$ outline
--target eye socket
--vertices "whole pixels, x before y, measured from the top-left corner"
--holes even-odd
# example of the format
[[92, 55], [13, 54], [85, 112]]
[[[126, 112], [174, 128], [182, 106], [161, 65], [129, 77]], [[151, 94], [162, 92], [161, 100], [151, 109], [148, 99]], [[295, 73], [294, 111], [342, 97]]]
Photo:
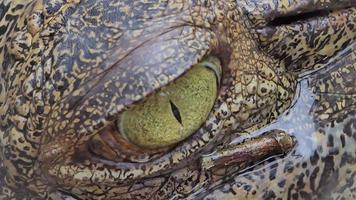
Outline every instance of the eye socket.
[[145, 101], [138, 104], [123, 113], [117, 124], [120, 134], [124, 137], [131, 143], [139, 147], [150, 150], [168, 147], [173, 145], [185, 139], [195, 132], [204, 123], [210, 112], [214, 104], [217, 94], [217, 89], [221, 73], [221, 67], [219, 61], [215, 58], [209, 58], [203, 62], [196, 65], [184, 75], [171, 84], [162, 89], [158, 92], [148, 97]]

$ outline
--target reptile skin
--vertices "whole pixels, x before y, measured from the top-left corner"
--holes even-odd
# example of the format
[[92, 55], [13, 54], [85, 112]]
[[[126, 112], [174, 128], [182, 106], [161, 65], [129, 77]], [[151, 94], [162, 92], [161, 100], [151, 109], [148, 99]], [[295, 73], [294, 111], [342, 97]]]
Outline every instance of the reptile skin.
[[[0, 0], [0, 199], [62, 199], [71, 197], [78, 199], [356, 199], [356, 53], [356, 1], [349, 0], [136, 0]], [[222, 72], [217, 99], [206, 121], [194, 134], [158, 155], [144, 154], [144, 159], [139, 162], [122, 153], [122, 160], [114, 161], [95, 155], [87, 149], [94, 136], [114, 134], [112, 128], [122, 112], [139, 103], [185, 74], [193, 66], [211, 57], [217, 58], [221, 62]], [[290, 151], [273, 153], [274, 157], [266, 160], [258, 155], [265, 149], [257, 144], [267, 137], [284, 133], [296, 138], [296, 146]], [[205, 161], [232, 147], [253, 150], [243, 162], [208, 166]]]

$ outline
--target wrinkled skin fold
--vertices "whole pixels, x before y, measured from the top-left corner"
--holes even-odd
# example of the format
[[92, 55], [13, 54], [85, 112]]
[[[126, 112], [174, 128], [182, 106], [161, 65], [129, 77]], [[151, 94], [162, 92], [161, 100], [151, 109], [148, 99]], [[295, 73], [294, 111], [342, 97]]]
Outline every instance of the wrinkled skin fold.
[[[202, 0], [159, 1], [101, 0], [50, 0], [1, 0], [0, 8], [0, 199], [63, 199], [65, 195], [80, 199], [263, 199], [273, 198], [292, 199], [340, 198], [355, 199], [356, 129], [355, 75], [356, 3], [352, 0], [313, 1], [309, 0], [249, 0], [232, 1]], [[178, 81], [203, 62], [219, 66], [215, 71], [217, 85], [216, 100], [206, 119], [197, 130], [159, 149], [138, 147], [121, 135], [117, 123], [122, 114]], [[170, 104], [177, 121], [181, 121], [179, 106]]]

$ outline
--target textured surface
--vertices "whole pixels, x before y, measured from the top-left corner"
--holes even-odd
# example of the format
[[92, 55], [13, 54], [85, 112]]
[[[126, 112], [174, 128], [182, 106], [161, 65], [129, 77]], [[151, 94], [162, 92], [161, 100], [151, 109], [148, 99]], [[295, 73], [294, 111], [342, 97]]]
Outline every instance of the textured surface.
[[[217, 184], [207, 191], [201, 191], [195, 196], [204, 197], [208, 199], [291, 199], [333, 199], [354, 199], [356, 195], [355, 191], [356, 169], [356, 148], [355, 143], [356, 139], [355, 88], [355, 82], [356, 66], [355, 62], [356, 54], [355, 47], [347, 51], [345, 57], [329, 64], [327, 69], [323, 70], [301, 81], [300, 86], [300, 95], [296, 103], [291, 107], [289, 111], [278, 120], [260, 131], [267, 131], [271, 129], [279, 129], [284, 130], [296, 136], [298, 144], [294, 151], [284, 158], [262, 163], [254, 168], [233, 177], [229, 177]], [[212, 193], [205, 196], [208, 192]]]
[[[150, 1], [110, 0], [57, 0], [17, 1], [1, 0], [0, 5], [0, 172], [0, 199], [60, 198], [64, 194], [83, 199], [123, 199], [236, 198], [274, 197], [307, 198], [354, 198], [355, 194], [355, 49], [355, 3], [351, 0], [338, 1], [334, 0], [322, 1], [297, 0], [263, 1], [155, 0]], [[109, 134], [110, 127], [114, 126], [122, 111], [178, 78], [191, 67], [210, 55], [217, 57], [221, 60], [223, 71], [218, 97], [208, 119], [194, 135], [158, 156], [143, 153], [145, 162], [135, 162], [130, 155], [121, 155], [124, 159], [118, 162], [103, 159], [88, 152], [87, 146], [93, 136]], [[200, 163], [201, 156], [217, 149], [223, 149], [236, 139], [252, 137], [250, 133], [275, 121], [279, 123], [294, 124], [292, 128], [284, 131], [297, 136], [298, 148], [283, 159], [260, 164], [250, 173], [239, 175], [238, 171], [252, 162], [206, 170]], [[304, 103], [313, 102], [308, 112], [310, 120], [307, 124], [296, 117], [291, 119], [284, 113], [290, 110], [295, 99], [299, 102], [311, 95], [315, 98]], [[300, 77], [311, 70], [318, 70], [315, 75], [308, 75], [311, 84], [307, 87]], [[313, 141], [309, 153], [299, 151], [309, 140]], [[338, 178], [337, 186], [327, 184]], [[297, 87], [298, 83], [302, 84], [299, 98]], [[305, 132], [309, 126], [314, 127], [311, 132]], [[326, 66], [331, 57], [335, 61]], [[316, 10], [330, 10], [321, 13]]]

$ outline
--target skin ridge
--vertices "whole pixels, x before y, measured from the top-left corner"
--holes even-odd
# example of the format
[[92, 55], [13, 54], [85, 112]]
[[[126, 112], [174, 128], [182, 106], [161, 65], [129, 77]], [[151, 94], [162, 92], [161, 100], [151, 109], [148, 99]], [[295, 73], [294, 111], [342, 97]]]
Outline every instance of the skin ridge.
[[[199, 0], [165, 1], [78, 1], [74, 0], [32, 1], [0, 1], [0, 74], [0, 199], [63, 199], [60, 190], [79, 199], [191, 199], [197, 198], [216, 199], [240, 198], [244, 199], [293, 198], [314, 199], [318, 197], [327, 198], [327, 192], [335, 185], [322, 183], [337, 179], [341, 181], [330, 194], [331, 198], [354, 198], [355, 157], [352, 153], [355, 136], [354, 123], [355, 119], [352, 82], [355, 69], [355, 10], [351, 1], [347, 3], [348, 9], [330, 12], [333, 22], [326, 18], [316, 18], [304, 23], [298, 22], [277, 27], [267, 26], [269, 21], [284, 13], [291, 13], [325, 7], [320, 1], [314, 1], [313, 5], [297, 1], [219, 1]], [[222, 80], [217, 100], [207, 120], [198, 131], [161, 157], [146, 163], [124, 162], [115, 163], [90, 157], [85, 146], [92, 136], [100, 134], [115, 122], [121, 113], [182, 76], [193, 66], [204, 60], [208, 55], [218, 57], [222, 64]], [[264, 168], [266, 163], [260, 164], [250, 173], [240, 175], [239, 171], [254, 163], [246, 162], [231, 166], [207, 170], [202, 166], [201, 157], [217, 147], [227, 148], [234, 140], [279, 120], [290, 108], [295, 97], [299, 73], [328, 68], [334, 69], [327, 73], [313, 75], [310, 79], [314, 84], [316, 100], [311, 110], [317, 127], [313, 135], [322, 141], [311, 157], [299, 158], [296, 149], [283, 159], [272, 162], [270, 168]], [[337, 53], [348, 46], [352, 47], [344, 58]], [[326, 64], [331, 57], [341, 58], [332, 64]], [[335, 6], [337, 1], [331, 0], [326, 5]], [[335, 91], [345, 94], [334, 97]], [[234, 177], [227, 181], [224, 177]]]

